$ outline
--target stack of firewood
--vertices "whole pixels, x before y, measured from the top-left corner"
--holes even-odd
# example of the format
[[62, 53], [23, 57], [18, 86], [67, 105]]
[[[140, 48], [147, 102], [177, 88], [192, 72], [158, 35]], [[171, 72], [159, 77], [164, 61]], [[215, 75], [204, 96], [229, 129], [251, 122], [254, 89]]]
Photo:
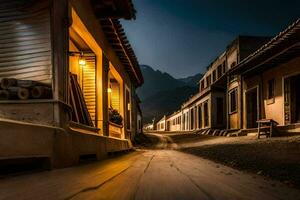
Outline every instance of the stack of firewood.
[[2, 78], [0, 84], [0, 100], [18, 100], [39, 99], [47, 99], [52, 98], [52, 88], [42, 83], [37, 81], [27, 80], [20, 80], [12, 78]]

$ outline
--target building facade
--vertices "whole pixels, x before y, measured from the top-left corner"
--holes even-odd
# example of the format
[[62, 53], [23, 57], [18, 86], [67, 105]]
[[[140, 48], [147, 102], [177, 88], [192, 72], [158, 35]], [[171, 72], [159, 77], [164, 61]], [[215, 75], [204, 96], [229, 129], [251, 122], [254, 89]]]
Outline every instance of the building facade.
[[239, 82], [241, 86], [241, 113], [240, 117], [242, 124], [241, 129], [250, 129], [257, 128], [257, 123], [255, 122], [259, 119], [271, 119], [277, 122], [279, 131], [299, 131], [300, 113], [299, 89], [300, 59], [300, 53], [299, 49], [300, 45], [300, 25], [299, 20], [293, 24], [244, 60], [234, 68], [229, 71], [229, 76], [235, 76], [237, 73], [240, 77]]
[[[206, 72], [199, 82], [199, 92], [181, 105], [181, 125], [180, 130], [185, 131], [208, 130], [208, 131], [217, 129], [222, 130], [235, 127], [239, 123], [237, 109], [233, 111], [233, 107], [228, 107], [228, 102], [235, 103], [234, 100], [237, 100], [238, 96], [234, 98], [230, 98], [230, 95], [238, 95], [237, 91], [238, 84], [237, 81], [230, 81], [227, 85], [227, 71], [252, 52], [259, 48], [263, 44], [271, 38], [265, 37], [239, 36], [227, 47], [226, 51], [214, 60], [207, 68]], [[173, 116], [167, 116], [167, 119]], [[180, 114], [180, 111], [176, 112]]]
[[159, 131], [166, 131], [166, 116], [163, 116], [156, 124], [155, 122], [156, 130]]
[[[230, 70], [236, 66], [248, 56], [270, 40], [272, 38], [266, 37], [240, 36], [233, 41], [227, 48], [226, 57], [227, 57], [226, 61], [227, 69]], [[228, 109], [227, 116], [227, 129], [236, 130], [240, 129], [242, 126], [241, 114], [242, 110], [241, 103], [242, 93], [241, 89], [240, 74], [237, 74], [233, 76], [228, 76], [227, 85], [227, 111]]]
[[181, 131], [181, 111], [178, 111], [169, 116], [168, 117], [166, 120], [166, 131]]
[[[141, 112], [138, 117], [138, 104], [135, 100], [136, 94], [135, 89], [143, 83], [143, 78], [136, 58], [119, 21], [120, 18], [129, 19], [135, 18], [135, 11], [131, 0], [94, 1], [52, 0], [31, 1], [19, 0], [3, 0], [1, 9], [7, 9], [1, 13], [0, 39], [3, 43], [0, 48], [1, 53], [0, 60], [1, 95], [0, 108], [0, 158], [16, 159], [20, 157], [41, 157], [49, 163], [51, 167], [63, 167], [75, 164], [86, 155], [94, 156], [98, 159], [106, 156], [108, 152], [120, 151], [130, 148], [130, 140], [138, 130], [138, 122], [141, 118]], [[13, 148], [9, 145], [15, 144]]]
[[[278, 124], [277, 128], [279, 132], [300, 132], [300, 93], [298, 88], [300, 73], [300, 54], [299, 50], [300, 40], [300, 24], [298, 19], [297, 21], [273, 38], [267, 37], [245, 36], [240, 36], [227, 46], [226, 51], [222, 54], [209, 65], [206, 72], [199, 82], [199, 92], [182, 104], [180, 110], [169, 116], [165, 116], [161, 122], [167, 124], [167, 128], [160, 129], [160, 131], [200, 131], [208, 134], [225, 135], [229, 133], [242, 134], [251, 132], [251, 130], [257, 133], [257, 121], [261, 119], [272, 119]], [[173, 126], [174, 117], [178, 118], [181, 114], [181, 120], [180, 125]]]

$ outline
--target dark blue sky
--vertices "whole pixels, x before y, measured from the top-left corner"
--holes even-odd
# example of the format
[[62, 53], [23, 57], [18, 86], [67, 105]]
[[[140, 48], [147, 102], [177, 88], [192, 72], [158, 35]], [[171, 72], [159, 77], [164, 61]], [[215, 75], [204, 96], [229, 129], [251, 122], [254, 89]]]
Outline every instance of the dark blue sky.
[[224, 51], [226, 46], [238, 35], [262, 35], [271, 36], [276, 34], [285, 28], [300, 16], [300, 0], [212, 0], [134, 0], [135, 7], [137, 11], [137, 19], [134, 21], [122, 21], [129, 40], [134, 49], [140, 63], [149, 65], [156, 69], [167, 72], [177, 78], [183, 77], [201, 72], [205, 72], [205, 68], [221, 53]]

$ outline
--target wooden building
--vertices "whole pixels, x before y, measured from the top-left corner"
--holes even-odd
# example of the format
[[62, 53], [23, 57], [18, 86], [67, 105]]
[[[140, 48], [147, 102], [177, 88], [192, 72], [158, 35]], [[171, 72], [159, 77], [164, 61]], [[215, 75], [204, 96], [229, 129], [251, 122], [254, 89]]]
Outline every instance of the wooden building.
[[199, 89], [198, 100], [196, 104], [196, 125], [197, 129], [224, 129], [226, 122], [226, 97], [225, 93], [226, 91], [226, 80], [225, 75], [227, 70], [226, 63], [226, 52], [224, 52], [212, 62], [205, 74], [199, 82]]
[[[272, 38], [266, 37], [242, 36], [237, 37], [227, 48], [226, 55], [226, 62], [227, 70], [230, 70], [234, 68], [248, 56], [270, 40]], [[240, 74], [228, 76], [227, 85], [227, 129], [234, 130], [239, 130], [242, 126], [241, 113], [242, 108], [241, 99], [242, 94], [241, 89]]]
[[[182, 105], [180, 110], [162, 119], [156, 127], [162, 131], [200, 131], [207, 134], [222, 135], [227, 134], [227, 130], [233, 131], [238, 130], [243, 126], [241, 118], [242, 108], [241, 99], [242, 95], [241, 74], [238, 72], [229, 76], [228, 75], [228, 70], [233, 70], [240, 63], [252, 53], [254, 52], [271, 39], [270, 37], [246, 36], [239, 36], [227, 46], [225, 51], [214, 60], [207, 68], [206, 72], [199, 82], [199, 92], [192, 96], [185, 102]], [[174, 118], [180, 118], [180, 124], [174, 123]], [[166, 127], [162, 128], [162, 124], [166, 124]]]
[[[207, 68], [206, 72], [199, 82], [199, 92], [181, 105], [182, 115], [181, 131], [189, 131], [206, 130], [209, 132], [214, 132], [214, 130], [224, 130], [227, 128], [237, 128], [239, 123], [238, 118], [238, 109], [233, 110], [233, 106], [238, 106], [237, 102], [238, 96], [232, 97], [239, 94], [237, 93], [239, 85], [236, 79], [230, 80], [227, 85], [227, 73], [228, 69], [232, 68], [244, 58], [257, 49], [270, 38], [266, 37], [238, 36], [226, 49], [226, 51], [216, 58]], [[230, 108], [230, 102], [232, 105]]]
[[230, 133], [237, 135], [240, 134], [244, 135], [252, 132], [257, 133], [258, 120], [263, 121], [275, 121], [278, 125], [277, 132], [300, 132], [300, 93], [298, 85], [300, 85], [300, 53], [299, 49], [300, 45], [300, 20], [297, 21], [273, 38], [269, 37], [247, 36], [239, 36], [227, 46], [226, 51], [214, 60], [208, 67], [206, 72], [199, 82], [199, 92], [189, 98], [187, 101], [183, 103], [180, 110], [168, 116], [164, 116], [157, 124], [157, 131], [199, 131], [206, 134], [221, 135], [226, 135]]
[[[130, 140], [138, 130], [138, 120], [141, 120], [141, 114], [137, 117], [139, 102], [135, 100], [136, 94], [134, 90], [144, 82], [137, 59], [126, 37], [119, 18], [130, 19], [135, 18], [135, 11], [131, 0], [18, 0], [2, 0], [0, 10], [0, 78], [8, 87], [1, 87], [0, 116], [0, 159], [35, 158], [49, 161], [51, 167], [58, 167], [67, 166], [77, 163], [79, 159], [86, 155], [93, 156], [99, 159], [106, 156], [110, 152], [124, 150], [130, 148]], [[29, 91], [30, 95], [23, 99], [8, 95], [6, 89], [12, 94], [11, 89], [17, 86], [18, 91]], [[35, 98], [32, 86], [37, 85], [51, 94]], [[34, 83], [28, 88], [24, 83]]]
[[239, 128], [251, 130], [251, 129], [256, 130], [257, 126], [257, 120], [262, 119], [271, 119], [277, 122], [279, 131], [299, 131], [300, 129], [299, 123], [300, 123], [300, 75], [300, 21], [298, 20], [281, 33], [280, 33], [266, 44], [262, 46], [255, 52], [250, 55], [229, 71], [229, 76], [231, 77], [239, 75], [239, 84], [241, 88], [239, 99], [240, 106], [240, 124]]

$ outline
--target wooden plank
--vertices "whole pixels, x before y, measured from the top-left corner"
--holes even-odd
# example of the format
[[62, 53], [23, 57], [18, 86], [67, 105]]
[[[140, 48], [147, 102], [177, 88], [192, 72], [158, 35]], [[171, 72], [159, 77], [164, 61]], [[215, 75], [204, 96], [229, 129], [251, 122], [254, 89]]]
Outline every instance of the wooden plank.
[[83, 84], [82, 88], [84, 96], [85, 101], [89, 112], [91, 116], [93, 123], [96, 124], [96, 115], [97, 111], [96, 104], [96, 58], [94, 54], [90, 54], [92, 55], [85, 55], [84, 57], [86, 61], [86, 65], [83, 69]]
[[75, 99], [74, 94], [72, 88], [71, 78], [70, 77], [69, 86], [70, 97], [69, 100], [70, 101], [69, 104], [71, 105], [72, 109], [72, 120], [75, 122], [79, 122], [79, 118], [77, 108], [75, 103]]
[[1, 6], [0, 11], [0, 77], [12, 77], [22, 79], [30, 79], [43, 82], [48, 84], [52, 82], [52, 65], [50, 27], [50, 12], [48, 0], [43, 0], [30, 4], [24, 0], [12, 0], [5, 3], [8, 6]]

